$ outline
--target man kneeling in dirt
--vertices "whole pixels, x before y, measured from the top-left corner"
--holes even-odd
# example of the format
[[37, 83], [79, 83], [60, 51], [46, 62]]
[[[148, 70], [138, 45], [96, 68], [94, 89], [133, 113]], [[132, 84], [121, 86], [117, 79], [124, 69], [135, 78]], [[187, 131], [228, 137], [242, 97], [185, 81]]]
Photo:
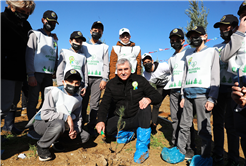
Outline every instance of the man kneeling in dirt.
[[[124, 129], [118, 133], [118, 138], [116, 142], [125, 143], [131, 140], [133, 134], [132, 130], [137, 129], [137, 134], [136, 151], [134, 155], [134, 162], [141, 163], [149, 157], [148, 146], [150, 142], [151, 128], [150, 129], [151, 115], [151, 109], [150, 104], [158, 104], [162, 101], [162, 97], [149, 83], [145, 78], [139, 75], [135, 74], [131, 74], [132, 67], [130, 63], [127, 59], [123, 58], [118, 60], [116, 64], [117, 75], [107, 83], [105, 92], [101, 103], [99, 108], [98, 115], [98, 122], [96, 126], [97, 131], [100, 135], [102, 130], [104, 133], [106, 130], [106, 135], [117, 135], [117, 125], [119, 118], [122, 114], [119, 108], [124, 108], [122, 119], [125, 123]], [[114, 116], [108, 119], [109, 110], [112, 100], [115, 105]]]
[[64, 77], [63, 86], [57, 87], [49, 87], [45, 88], [45, 96], [43, 105], [39, 112], [30, 120], [27, 126], [31, 126], [33, 122], [34, 129], [38, 134], [42, 136], [37, 143], [37, 150], [39, 157], [39, 161], [46, 161], [52, 158], [49, 148], [52, 144], [52, 148], [56, 151], [63, 151], [64, 149], [63, 145], [58, 141], [60, 136], [66, 131], [64, 130], [69, 130], [69, 135], [70, 139], [75, 139], [79, 133], [82, 143], [87, 142], [89, 138], [89, 134], [82, 129], [82, 117], [81, 113], [82, 105], [82, 97], [78, 93], [81, 81], [81, 76], [77, 70], [71, 69], [66, 72]]

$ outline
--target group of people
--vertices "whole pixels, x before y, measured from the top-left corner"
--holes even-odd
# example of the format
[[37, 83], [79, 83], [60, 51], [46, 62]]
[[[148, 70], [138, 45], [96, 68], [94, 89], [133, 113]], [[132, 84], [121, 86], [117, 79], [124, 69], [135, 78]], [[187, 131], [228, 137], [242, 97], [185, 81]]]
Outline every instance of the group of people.
[[[246, 123], [244, 107], [246, 102], [243, 84], [238, 87], [237, 72], [240, 68], [245, 74], [245, 58], [246, 2], [239, 7], [240, 25], [236, 16], [230, 14], [224, 15], [220, 21], [214, 24], [214, 28], [219, 28], [223, 42], [213, 47], [206, 47], [207, 34], [203, 26], [196, 26], [186, 34], [192, 48], [184, 49], [184, 32], [180, 29], [176, 28], [171, 31], [169, 36], [171, 45], [175, 51], [168, 61], [163, 63], [155, 62], [149, 53], [141, 54], [141, 49], [130, 40], [131, 34], [129, 29], [123, 28], [119, 30], [119, 41], [112, 49], [109, 60], [109, 46], [100, 41], [105, 27], [99, 20], [93, 23], [90, 30], [91, 38], [88, 42], [80, 31], [71, 32], [69, 42], [71, 46], [68, 50], [63, 48], [58, 53], [58, 39], [56, 34], [52, 33], [58, 23], [58, 15], [53, 11], [49, 10], [45, 11], [41, 20], [44, 27], [33, 31], [27, 20], [28, 16], [35, 10], [35, 1], [14, 1], [6, 0], [7, 6], [1, 16], [2, 39], [1, 48], [2, 73], [1, 80], [1, 117], [5, 122], [2, 132], [10, 132], [18, 134], [23, 132], [14, 126], [15, 113], [20, 97], [23, 82], [28, 81], [27, 115], [30, 122], [25, 126], [29, 128], [28, 136], [37, 140], [37, 149], [40, 161], [46, 161], [53, 158], [49, 150], [50, 146], [57, 151], [63, 151], [64, 147], [60, 141], [60, 136], [66, 133], [71, 139], [75, 139], [79, 134], [82, 143], [86, 143], [90, 137], [95, 137], [99, 134], [116, 137], [118, 143], [126, 143], [132, 140], [136, 135], [137, 141], [134, 156], [134, 162], [143, 163], [149, 156], [149, 146], [151, 133], [155, 134], [158, 118], [159, 108], [166, 95], [170, 95], [170, 108], [173, 130], [171, 142], [171, 146], [163, 148], [161, 155], [166, 162], [173, 163], [181, 162], [185, 159], [191, 159], [191, 165], [202, 165], [198, 162], [209, 165], [224, 165], [223, 155], [224, 149], [224, 122], [227, 133], [228, 143], [228, 161], [227, 166], [239, 166], [239, 137], [241, 137], [241, 145], [244, 152], [246, 152], [246, 134], [242, 126]], [[201, 155], [197, 155], [193, 122], [194, 114], [197, 118], [198, 134], [202, 140], [201, 149]], [[212, 111], [213, 117], [214, 149], [211, 149], [212, 133], [210, 118]], [[120, 118], [124, 122], [123, 129], [118, 132], [117, 125]], [[19, 43], [14, 50], [10, 44], [14, 37]], [[38, 112], [36, 108], [41, 91], [42, 103]], [[54, 77], [57, 81], [57, 86], [53, 86]], [[90, 108], [88, 118], [87, 113], [88, 103]], [[101, 102], [101, 92], [105, 89]], [[142, 73], [142, 66], [146, 69]]]

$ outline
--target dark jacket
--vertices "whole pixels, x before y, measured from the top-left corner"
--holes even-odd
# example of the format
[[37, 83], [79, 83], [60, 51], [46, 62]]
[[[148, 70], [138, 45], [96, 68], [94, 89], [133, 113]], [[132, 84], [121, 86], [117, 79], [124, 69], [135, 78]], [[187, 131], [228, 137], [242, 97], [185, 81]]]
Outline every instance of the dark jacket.
[[[162, 96], [158, 93], [158, 91], [153, 88], [145, 78], [139, 75], [135, 74], [131, 74], [129, 78], [125, 81], [122, 81], [116, 74], [116, 77], [111, 80], [107, 83], [105, 92], [101, 103], [99, 108], [98, 115], [98, 122], [106, 122], [108, 114], [108, 110], [109, 110], [111, 104], [115, 104], [116, 108], [114, 111], [114, 115], [119, 115], [119, 111], [118, 111], [121, 106], [125, 106], [125, 110], [123, 118], [127, 118], [132, 117], [137, 114], [138, 110], [140, 109], [139, 106], [139, 102], [143, 97], [147, 97], [151, 99], [152, 104], [158, 104], [163, 101], [162, 100]], [[135, 80], [138, 84], [137, 88], [134, 90], [132, 83], [134, 82]]]
[[32, 29], [28, 21], [23, 22], [23, 26], [22, 27], [18, 19], [12, 11], [6, 7], [4, 12], [1, 13], [1, 78], [4, 79], [16, 81], [24, 81], [26, 78], [26, 72], [25, 55], [26, 47], [28, 39], [28, 31]]

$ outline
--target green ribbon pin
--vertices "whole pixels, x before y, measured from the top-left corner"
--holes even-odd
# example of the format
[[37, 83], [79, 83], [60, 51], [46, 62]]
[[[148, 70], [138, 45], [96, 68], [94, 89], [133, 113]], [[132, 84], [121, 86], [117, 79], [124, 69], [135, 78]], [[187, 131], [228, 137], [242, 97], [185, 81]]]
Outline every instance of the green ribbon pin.
[[135, 81], [132, 83], [133, 89], [134, 90], [138, 89], [137, 85], [138, 87], [138, 83]]

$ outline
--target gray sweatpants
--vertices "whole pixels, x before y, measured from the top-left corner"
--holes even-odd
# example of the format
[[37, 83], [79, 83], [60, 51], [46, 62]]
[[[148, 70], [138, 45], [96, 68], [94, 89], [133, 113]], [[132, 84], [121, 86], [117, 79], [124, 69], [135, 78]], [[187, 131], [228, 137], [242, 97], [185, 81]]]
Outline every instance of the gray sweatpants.
[[[172, 124], [173, 131], [172, 136], [172, 141], [171, 139], [172, 144], [176, 146], [177, 145], [177, 141], [178, 135], [180, 129], [179, 124], [180, 126], [180, 121], [183, 110], [180, 106], [181, 96], [180, 92], [178, 92], [175, 90], [171, 90], [170, 95], [170, 109], [172, 121], [173, 121]], [[193, 122], [192, 125], [190, 129], [190, 134], [187, 139], [187, 143], [186, 148], [189, 149], [195, 149], [195, 136]]]
[[[0, 112], [1, 116], [3, 116], [7, 115], [11, 107], [16, 107], [18, 102], [19, 102], [20, 98], [20, 96], [22, 85], [23, 82], [19, 81], [15, 81], [9, 80], [1, 79], [1, 108]], [[15, 110], [13, 109], [11, 109], [11, 110]]]
[[[52, 121], [45, 121], [35, 120], [34, 125], [34, 129], [38, 134], [42, 136], [38, 142], [37, 143], [40, 147], [45, 148], [47, 148], [51, 146], [65, 131], [65, 123], [64, 121], [59, 119], [56, 119]], [[82, 132], [77, 135], [81, 137], [82, 144], [83, 143], [87, 142], [89, 138], [89, 134], [86, 131], [82, 130]]]
[[186, 154], [186, 150], [185, 149], [190, 133], [190, 128], [192, 127], [193, 117], [195, 111], [197, 116], [198, 134], [202, 140], [201, 149], [201, 156], [205, 158], [206, 158], [210, 157], [211, 147], [212, 137], [210, 121], [211, 112], [207, 111], [205, 107], [206, 101], [207, 103], [207, 98], [205, 97], [200, 97], [202, 98], [190, 99], [185, 98], [184, 106], [182, 116], [181, 114], [180, 127], [180, 132], [179, 130], [177, 145], [181, 152], [181, 153]]
[[232, 159], [234, 161], [238, 162], [239, 160], [239, 138], [234, 128], [234, 116], [233, 111], [236, 105], [236, 103], [232, 100], [230, 91], [227, 93], [219, 93], [218, 100], [216, 101], [218, 101], [214, 108], [212, 112], [213, 114], [213, 124], [214, 142], [214, 146], [213, 153], [214, 153], [220, 156], [223, 156], [224, 150], [224, 121], [225, 123], [225, 127], [227, 132], [228, 152], [228, 159]]
[[96, 118], [97, 116], [97, 112], [99, 108], [99, 102], [101, 93], [99, 85], [102, 80], [102, 78], [98, 77], [93, 77], [89, 76], [88, 79], [88, 88], [87, 86], [85, 97], [83, 97], [82, 106], [82, 111], [83, 125], [86, 121], [87, 109], [89, 101], [90, 98], [90, 114], [88, 120], [89, 123], [87, 123], [93, 127], [91, 128], [94, 128], [97, 122]]
[[[44, 97], [44, 89], [49, 86], [51, 86], [53, 85], [52, 76], [51, 74], [39, 73], [35, 73], [35, 77], [37, 82], [37, 86], [29, 86], [28, 99], [27, 110], [27, 114], [29, 121], [36, 113], [36, 107], [38, 103], [39, 95], [40, 90], [41, 92], [42, 102], [43, 104]], [[42, 104], [41, 104], [40, 109], [42, 105]]]

